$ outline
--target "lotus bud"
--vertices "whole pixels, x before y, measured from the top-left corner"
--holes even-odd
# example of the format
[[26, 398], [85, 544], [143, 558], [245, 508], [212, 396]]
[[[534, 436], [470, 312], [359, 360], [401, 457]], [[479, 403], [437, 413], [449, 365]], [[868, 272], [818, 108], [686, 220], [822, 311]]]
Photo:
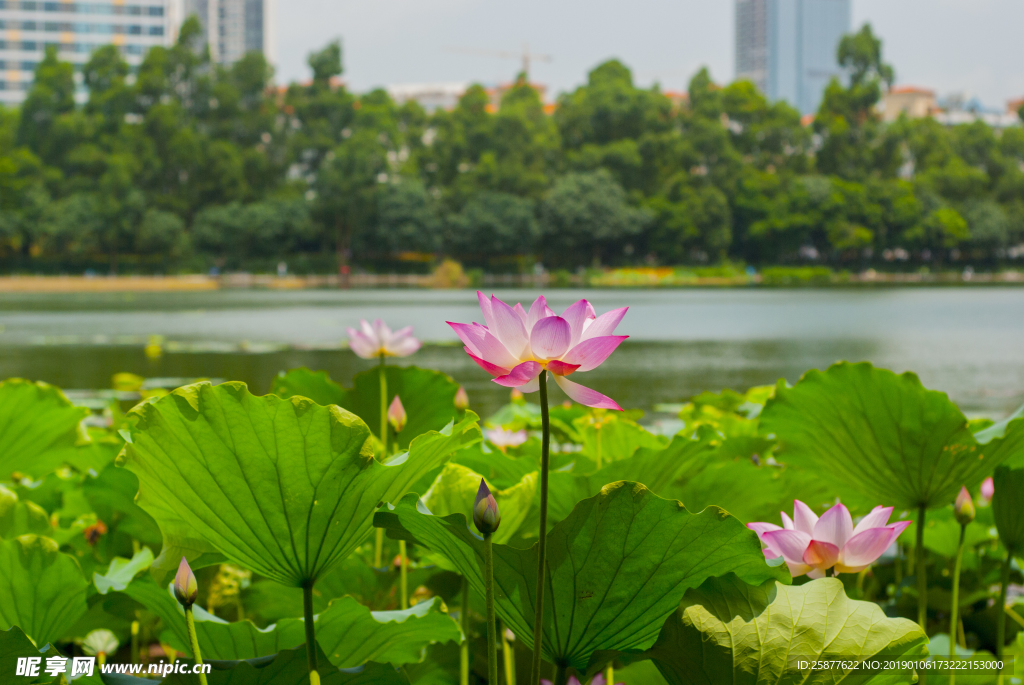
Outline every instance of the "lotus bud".
[[396, 433], [400, 433], [407, 423], [407, 415], [400, 398], [396, 395], [391, 404], [388, 410], [387, 416], [388, 420], [394, 429]]
[[454, 405], [457, 410], [464, 411], [469, 408], [469, 400], [468, 395], [464, 387], [460, 386], [458, 389], [454, 399]]
[[177, 573], [175, 577], [173, 586], [176, 599], [184, 607], [189, 607], [195, 603], [198, 593], [198, 584], [196, 578], [185, 557], [182, 557]]
[[500, 513], [495, 499], [482, 478], [473, 510], [473, 520], [475, 525], [483, 535], [491, 535], [497, 530], [500, 524]]
[[510, 398], [513, 403], [520, 402], [524, 400], [524, 396], [522, 392], [516, 388], [513, 388], [510, 393]]
[[962, 487], [956, 499], [954, 506], [954, 513], [957, 520], [962, 526], [965, 526], [975, 519], [975, 507], [971, 497], [966, 487]]
[[994, 482], [992, 477], [988, 477], [981, 483], [980, 492], [981, 500], [983, 500], [983, 504], [990, 502], [994, 494]]

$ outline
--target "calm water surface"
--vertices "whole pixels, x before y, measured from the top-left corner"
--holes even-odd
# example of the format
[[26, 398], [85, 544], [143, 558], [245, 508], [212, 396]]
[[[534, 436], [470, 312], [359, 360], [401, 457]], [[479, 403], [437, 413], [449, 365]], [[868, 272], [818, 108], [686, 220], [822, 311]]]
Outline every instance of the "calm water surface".
[[[896, 371], [915, 370], [926, 386], [947, 392], [968, 414], [1004, 415], [1024, 402], [1024, 289], [1008, 288], [815, 290], [620, 290], [552, 291], [550, 305], [558, 311], [582, 296], [590, 299], [599, 312], [626, 305], [632, 308], [617, 331], [632, 336], [602, 367], [577, 379], [616, 398], [624, 406], [651, 409], [655, 404], [679, 401], [705, 390], [740, 389], [785, 378], [794, 383], [807, 368], [823, 369], [837, 360], [867, 360]], [[243, 380], [262, 393], [279, 370], [302, 365], [326, 371], [346, 384], [354, 373], [372, 366], [341, 347], [346, 328], [362, 318], [382, 317], [393, 326], [414, 325], [418, 336], [432, 344], [404, 362], [441, 369], [465, 385], [477, 409], [486, 412], [500, 405], [508, 395], [466, 357], [445, 322], [481, 320], [474, 293], [467, 291], [223, 291], [192, 293], [0, 295], [0, 378], [18, 376], [48, 381], [70, 389], [108, 387], [112, 373], [128, 370], [149, 377], [212, 377]], [[165, 354], [157, 361], [147, 360], [141, 348], [149, 335], [163, 335], [167, 341]], [[500, 291], [495, 294], [509, 302], [534, 300], [537, 291]]]

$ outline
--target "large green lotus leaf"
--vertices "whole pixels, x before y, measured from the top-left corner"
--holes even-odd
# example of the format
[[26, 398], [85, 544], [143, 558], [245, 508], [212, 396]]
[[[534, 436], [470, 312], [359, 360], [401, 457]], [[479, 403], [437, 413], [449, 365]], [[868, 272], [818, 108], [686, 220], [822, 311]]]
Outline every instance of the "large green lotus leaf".
[[574, 421], [581, 440], [581, 454], [596, 463], [605, 464], [630, 457], [640, 448], [659, 450], [665, 447], [666, 441], [663, 437], [652, 434], [634, 421], [619, 418], [612, 414], [605, 414], [592, 417], [584, 417]]
[[[595, 651], [643, 649], [653, 644], [665, 618], [676, 608], [685, 591], [711, 577], [733, 572], [752, 584], [771, 578], [789, 580], [785, 567], [768, 567], [756, 536], [737, 520], [716, 507], [697, 514], [688, 513], [678, 502], [662, 499], [638, 483], [621, 482], [608, 485], [597, 495], [579, 503], [568, 518], [555, 526], [548, 537], [543, 653], [549, 661], [582, 669]], [[386, 529], [390, 537], [412, 541], [446, 557], [469, 581], [475, 593], [484, 594], [483, 567], [484, 540], [470, 531], [464, 515], [433, 516], [411, 495], [377, 513], [373, 523]], [[493, 545], [496, 612], [521, 642], [531, 646], [538, 547], [523, 550], [504, 545]]]
[[32, 382], [20, 379], [10, 379], [0, 383], [0, 479], [6, 480], [12, 472], [21, 472], [40, 478], [62, 463], [69, 454], [74, 452], [76, 443], [80, 437], [79, 424], [89, 413], [87, 409], [73, 406], [58, 388], [41, 382]]
[[8, 539], [28, 534], [46, 535], [50, 530], [51, 526], [46, 511], [34, 502], [28, 501], [20, 501], [16, 493], [0, 485], [0, 538]]
[[369, 429], [358, 417], [336, 406], [324, 407], [302, 397], [253, 396], [241, 382], [214, 386], [207, 382], [181, 387], [164, 398], [131, 410], [126, 447], [119, 460], [140, 479], [138, 504], [158, 522], [166, 542], [157, 569], [177, 565], [177, 555], [215, 551], [264, 576], [293, 587], [314, 581], [362, 542], [370, 532], [373, 510], [379, 502], [396, 500], [424, 473], [443, 464], [451, 452], [479, 437], [475, 415], [469, 412], [462, 422], [419, 437], [406, 452], [383, 465], [373, 458]]
[[150, 567], [154, 559], [152, 551], [147, 547], [143, 547], [139, 552], [135, 553], [131, 559], [115, 557], [111, 562], [105, 574], [93, 573], [93, 582], [99, 594], [105, 595], [112, 590], [119, 592], [124, 591], [136, 576], [142, 571]]
[[[273, 656], [249, 660], [229, 661], [204, 659], [211, 667], [211, 671], [207, 676], [208, 685], [308, 685], [310, 681], [305, 646], [294, 649], [283, 650]], [[409, 681], [392, 666], [372, 663], [353, 669], [339, 670], [330, 665], [322, 650], [318, 648], [318, 670], [321, 685], [408, 685]], [[162, 685], [194, 685], [197, 681], [194, 675], [182, 674], [172, 674], [159, 681], [120, 674], [105, 674], [102, 681], [108, 685], [152, 685], [158, 682]]]
[[992, 500], [993, 516], [1000, 540], [1011, 554], [1024, 558], [1024, 468], [1014, 469], [1004, 466], [997, 469], [993, 478], [995, 490]]
[[38, 645], [55, 642], [87, 611], [86, 596], [87, 583], [75, 559], [60, 552], [56, 543], [49, 538], [32, 535], [27, 535], [0, 543], [0, 631], [17, 625]]
[[152, 517], [136, 503], [135, 496], [139, 489], [139, 483], [135, 473], [108, 463], [96, 477], [86, 476], [82, 483], [82, 492], [93, 512], [109, 527], [126, 534], [143, 544], [159, 547], [162, 540], [161, 531]]
[[[428, 431], [436, 431], [457, 418], [460, 412], [455, 408], [454, 399], [459, 386], [452, 378], [442, 372], [414, 367], [386, 366], [388, 405], [396, 395], [400, 397], [409, 420], [397, 438], [399, 445], [404, 448], [416, 437]], [[357, 374], [353, 379], [354, 387], [347, 390], [334, 382], [323, 372], [314, 372], [301, 367], [275, 378], [272, 392], [284, 397], [301, 396], [308, 397], [320, 404], [337, 404], [359, 416], [376, 434], [380, 425], [380, 384], [379, 369], [374, 368]]]
[[877, 604], [848, 599], [840, 580], [826, 577], [797, 587], [771, 582], [753, 587], [732, 577], [710, 579], [699, 588], [688, 591], [679, 609], [667, 619], [656, 644], [644, 655], [653, 660], [670, 685], [766, 685], [771, 684], [834, 685], [838, 683], [883, 685], [913, 682], [913, 672], [896, 670], [880, 673], [852, 670], [824, 670], [811, 672], [799, 669], [797, 661], [866, 659], [875, 656], [913, 659], [927, 656], [927, 637], [917, 624], [905, 619], [888, 618]]
[[1006, 463], [1009, 467], [1020, 468], [1024, 467], [1024, 405], [1015, 411], [1011, 416], [974, 434], [975, 439], [982, 445], [982, 450], [986, 457], [994, 463]]
[[[27, 685], [31, 683], [47, 683], [51, 685], [55, 685], [59, 682], [52, 676], [45, 674], [46, 658], [64, 655], [51, 644], [47, 643], [38, 649], [19, 627], [15, 626], [5, 630], [0, 630], [0, 673], [5, 674], [3, 682], [23, 683]], [[40, 675], [36, 677], [26, 676], [15, 676], [18, 658], [33, 657], [41, 658], [39, 665]], [[77, 685], [103, 685], [95, 668], [94, 675], [77, 677], [74, 681]]]
[[483, 441], [458, 451], [451, 457], [451, 463], [463, 465], [486, 478], [488, 482], [500, 489], [509, 488], [522, 480], [529, 473], [539, 471], [539, 462], [530, 458], [515, 458], [499, 450], [487, 447]]
[[[372, 612], [350, 596], [335, 600], [315, 618], [316, 638], [332, 663], [339, 668], [356, 667], [369, 661], [388, 662], [397, 665], [419, 661], [424, 647], [435, 642], [462, 641], [459, 625], [445, 613], [440, 598], [434, 598], [403, 611]], [[285, 619], [262, 630], [247, 620], [230, 623], [211, 615], [199, 607], [194, 607], [195, 627], [204, 658], [226, 660], [241, 660], [267, 656], [305, 643], [304, 625], [302, 619]], [[166, 638], [173, 647], [184, 652], [190, 652], [183, 611], [168, 588], [161, 588], [148, 576], [137, 577], [124, 591], [160, 617], [168, 631]]]
[[[445, 465], [430, 488], [423, 496], [423, 501], [432, 513], [442, 516], [460, 513], [471, 519], [475, 500], [482, 476], [466, 467], [450, 463]], [[531, 472], [515, 485], [506, 489], [500, 490], [494, 487], [493, 493], [498, 503], [501, 519], [499, 529], [494, 533], [493, 542], [501, 544], [507, 543], [517, 532], [529, 513], [538, 489], [538, 472]]]
[[846, 500], [862, 499], [874, 504], [895, 505], [898, 509], [933, 508], [952, 503], [961, 485], [975, 486], [999, 464], [983, 457], [963, 415], [944, 393], [926, 390], [912, 372], [901, 375], [863, 363], [853, 364], [842, 362], [823, 373], [812, 369], [791, 389], [781, 382], [760, 416], [761, 431], [777, 436], [779, 459], [816, 474]]

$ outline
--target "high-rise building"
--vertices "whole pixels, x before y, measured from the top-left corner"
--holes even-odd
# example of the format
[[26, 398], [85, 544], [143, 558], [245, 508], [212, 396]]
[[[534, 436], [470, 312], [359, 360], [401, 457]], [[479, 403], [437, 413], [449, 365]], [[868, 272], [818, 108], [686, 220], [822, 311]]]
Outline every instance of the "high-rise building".
[[64, 0], [60, 1], [22, 0], [0, 0], [0, 104], [15, 105], [23, 101], [33, 81], [35, 69], [48, 46], [56, 46], [61, 59], [71, 62], [78, 68], [87, 61], [95, 49], [106, 44], [118, 45], [128, 64], [137, 66], [150, 47], [173, 43], [181, 19], [174, 0]]
[[771, 100], [786, 100], [804, 114], [814, 113], [819, 106], [823, 91], [832, 78], [844, 76], [837, 58], [837, 49], [842, 36], [850, 32], [852, 27], [851, 0], [736, 0], [736, 77], [753, 81]]
[[274, 0], [184, 0], [184, 16], [197, 15], [203, 28], [204, 37], [210, 49], [211, 58], [218, 63], [231, 64], [250, 51], [261, 51], [270, 62], [274, 62], [275, 56], [272, 14]]

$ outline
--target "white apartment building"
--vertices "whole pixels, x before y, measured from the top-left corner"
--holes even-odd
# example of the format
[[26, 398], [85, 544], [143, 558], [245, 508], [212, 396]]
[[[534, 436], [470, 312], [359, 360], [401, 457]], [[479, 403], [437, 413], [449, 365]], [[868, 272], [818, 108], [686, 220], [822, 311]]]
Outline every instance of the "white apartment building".
[[183, 4], [183, 16], [197, 15], [203, 27], [204, 38], [209, 46], [212, 61], [224, 64], [231, 64], [250, 51], [262, 52], [270, 63], [274, 63], [276, 57], [275, 40], [272, 17], [275, 3], [271, 0], [181, 0]]

